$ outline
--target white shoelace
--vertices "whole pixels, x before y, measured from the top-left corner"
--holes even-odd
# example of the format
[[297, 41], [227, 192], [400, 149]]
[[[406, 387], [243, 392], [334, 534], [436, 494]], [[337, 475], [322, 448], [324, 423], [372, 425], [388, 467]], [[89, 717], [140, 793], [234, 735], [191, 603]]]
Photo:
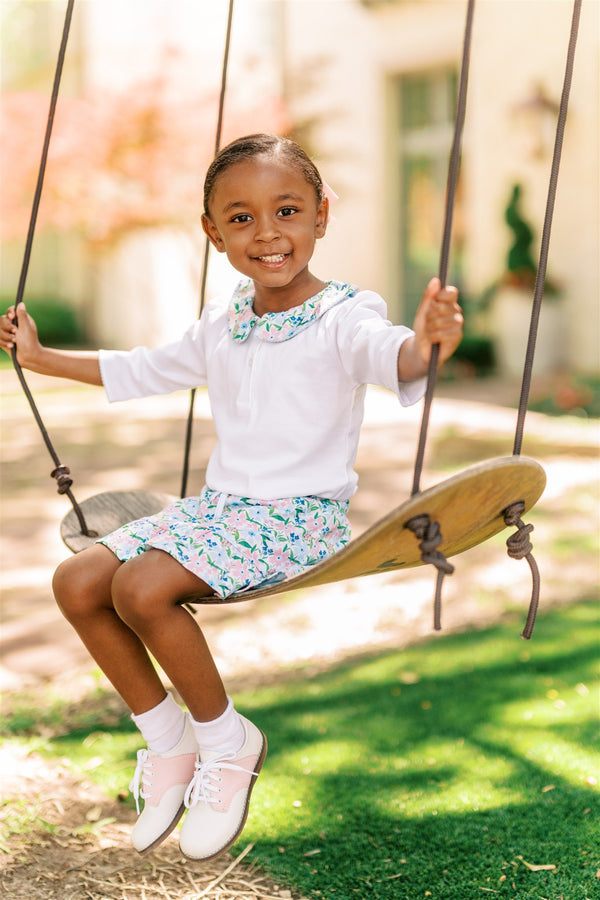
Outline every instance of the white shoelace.
[[140, 808], [139, 801], [140, 797], [145, 800], [151, 796], [151, 788], [152, 784], [150, 779], [152, 772], [153, 764], [149, 759], [149, 751], [146, 749], [142, 749], [137, 752], [137, 765], [131, 782], [129, 788], [133, 795], [135, 800], [137, 813], [140, 814]]
[[258, 775], [258, 773], [227, 761], [235, 758], [236, 754], [228, 754], [203, 763], [199, 762], [196, 763], [194, 775], [186, 790], [184, 801], [186, 808], [190, 809], [199, 802], [204, 802], [219, 805], [222, 801], [217, 795], [222, 792], [219, 786], [222, 780], [219, 773], [223, 769], [243, 772], [249, 775]]

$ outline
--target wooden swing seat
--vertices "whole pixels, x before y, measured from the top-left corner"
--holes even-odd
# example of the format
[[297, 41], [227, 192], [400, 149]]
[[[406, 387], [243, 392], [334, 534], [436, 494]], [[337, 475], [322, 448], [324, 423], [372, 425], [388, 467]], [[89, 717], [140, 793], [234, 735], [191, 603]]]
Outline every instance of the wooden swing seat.
[[[419, 541], [406, 524], [417, 515], [425, 514], [438, 523], [443, 538], [440, 549], [447, 558], [474, 547], [506, 528], [503, 511], [514, 502], [521, 501], [526, 511], [533, 507], [543, 492], [546, 481], [545, 472], [539, 463], [522, 455], [491, 459], [475, 465], [424, 491], [416, 494], [377, 522], [338, 553], [293, 578], [231, 595], [224, 600], [216, 595], [205, 597], [185, 597], [188, 603], [233, 603], [358, 577], [418, 566], [422, 563]], [[89, 527], [102, 536], [137, 518], [154, 514], [175, 499], [169, 495], [132, 491], [101, 493], [82, 502], [81, 507]], [[96, 538], [81, 535], [75, 512], [71, 510], [61, 522], [61, 538], [70, 549], [77, 552], [92, 544]]]

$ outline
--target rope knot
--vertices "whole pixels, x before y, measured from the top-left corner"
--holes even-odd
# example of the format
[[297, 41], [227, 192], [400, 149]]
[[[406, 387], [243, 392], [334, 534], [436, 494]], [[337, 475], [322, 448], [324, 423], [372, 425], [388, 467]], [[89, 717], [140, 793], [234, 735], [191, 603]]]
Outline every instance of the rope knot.
[[454, 566], [448, 561], [443, 553], [436, 548], [444, 541], [437, 521], [431, 521], [428, 514], [421, 514], [414, 517], [406, 523], [406, 527], [412, 531], [420, 542], [419, 547], [423, 562], [432, 564], [445, 574], [453, 574]]
[[518, 526], [518, 531], [509, 537], [506, 542], [507, 548], [507, 552], [510, 558], [517, 559], [522, 559], [527, 557], [533, 549], [533, 545], [529, 539], [529, 535], [535, 528], [531, 525], [526, 525], [519, 519], [517, 523], [513, 523]]
[[50, 473], [51, 477], [55, 478], [57, 482], [57, 489], [59, 494], [67, 494], [74, 481], [70, 476], [70, 469], [64, 465], [59, 465]]
[[405, 527], [412, 531], [420, 542], [421, 558], [423, 562], [434, 565], [437, 570], [437, 574], [434, 604], [434, 630], [441, 630], [441, 591], [444, 575], [454, 573], [454, 567], [437, 548], [443, 541], [438, 521], [431, 521], [429, 515], [425, 513], [416, 515], [405, 523]]
[[520, 518], [525, 509], [525, 504], [521, 501], [516, 501], [506, 508], [503, 513], [505, 524], [510, 527], [519, 525]]
[[538, 567], [532, 554], [533, 546], [528, 537], [534, 529], [533, 525], [524, 523], [521, 518], [526, 506], [522, 501], [517, 501], [503, 511], [504, 521], [507, 526], [517, 528], [516, 533], [510, 535], [506, 542], [507, 552], [510, 558], [517, 559], [526, 559], [530, 568], [532, 576], [532, 592], [526, 624], [521, 636], [526, 639], [530, 638], [533, 630], [539, 601], [540, 579]]

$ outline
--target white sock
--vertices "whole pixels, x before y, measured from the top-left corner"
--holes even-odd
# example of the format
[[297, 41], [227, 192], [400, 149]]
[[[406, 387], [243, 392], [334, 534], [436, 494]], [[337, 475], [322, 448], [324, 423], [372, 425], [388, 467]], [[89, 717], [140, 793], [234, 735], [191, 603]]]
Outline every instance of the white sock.
[[191, 718], [192, 724], [200, 750], [201, 759], [205, 761], [212, 756], [228, 753], [237, 753], [243, 745], [245, 738], [245, 730], [240, 717], [234, 707], [232, 699], [228, 697], [228, 704], [224, 713], [216, 719], [206, 722], [198, 722]]
[[148, 711], [138, 715], [131, 715], [132, 720], [138, 728], [152, 753], [163, 754], [173, 749], [182, 737], [185, 727], [185, 712], [177, 703], [168, 691], [165, 699], [156, 706]]

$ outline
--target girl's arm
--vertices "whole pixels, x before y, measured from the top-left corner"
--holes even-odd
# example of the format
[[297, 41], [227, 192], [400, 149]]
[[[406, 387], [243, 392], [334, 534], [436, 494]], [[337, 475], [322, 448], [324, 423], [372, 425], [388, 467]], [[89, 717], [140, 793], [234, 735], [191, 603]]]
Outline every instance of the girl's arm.
[[438, 278], [433, 278], [427, 286], [416, 314], [413, 328], [416, 333], [402, 344], [398, 357], [398, 377], [401, 382], [413, 381], [427, 374], [432, 344], [440, 343], [438, 366], [452, 355], [461, 341], [464, 321], [461, 309], [458, 303], [458, 290], [454, 287], [442, 288]]
[[[24, 303], [19, 305], [18, 316], [16, 318], [14, 307], [8, 309], [6, 315], [0, 317], [0, 346], [10, 353], [14, 345], [17, 349], [17, 360], [23, 368], [42, 374], [66, 378], [100, 386], [102, 382], [97, 351], [65, 351], [44, 347], [39, 341], [35, 322], [27, 312]], [[18, 326], [14, 321], [18, 318]]]

